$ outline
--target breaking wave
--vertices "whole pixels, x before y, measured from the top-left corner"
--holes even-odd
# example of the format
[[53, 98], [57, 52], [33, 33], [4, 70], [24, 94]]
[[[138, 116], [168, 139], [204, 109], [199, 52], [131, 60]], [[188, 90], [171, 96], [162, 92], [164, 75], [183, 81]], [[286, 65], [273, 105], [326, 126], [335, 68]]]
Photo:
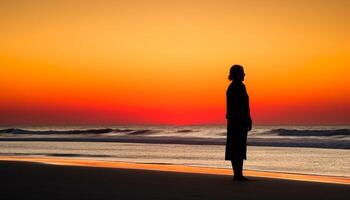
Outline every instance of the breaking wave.
[[36, 134], [40, 135], [55, 134], [100, 134], [109, 133], [113, 131], [113, 129], [106, 128], [104, 129], [98, 129], [74, 130], [31, 130], [12, 128], [8, 128], [10, 129], [4, 129], [0, 130], [0, 133], [19, 134]]
[[274, 129], [270, 131], [266, 132], [272, 134], [276, 134], [280, 136], [316, 136], [320, 137], [337, 136], [350, 136], [350, 129], [340, 129], [322, 130], [311, 130], [305, 129], [307, 130], [289, 129], [285, 129], [282, 128], [278, 129]]
[[113, 129], [109, 128], [95, 129], [85, 129], [65, 130], [31, 130], [14, 128], [10, 128], [8, 129], [0, 129], [0, 133], [11, 134], [22, 134], [43, 135], [50, 135], [71, 134], [78, 134], [76, 135], [83, 134], [96, 134], [117, 133], [125, 133], [129, 135], [148, 135], [150, 134], [160, 132], [156, 130], [146, 129], [137, 130], [131, 129], [119, 129], [121, 128]]
[[[0, 129], [0, 134], [22, 134], [43, 135], [78, 134], [94, 134], [119, 133], [123, 133], [123, 135], [137, 136], [140, 135], [151, 135], [157, 133], [162, 133], [163, 136], [178, 136], [179, 134], [191, 136], [200, 137], [206, 137], [210, 135], [215, 136], [226, 137], [226, 130], [222, 129], [208, 133], [205, 128], [201, 130], [189, 129], [182, 129], [174, 130], [166, 128], [151, 128], [147, 129], [141, 128], [132, 129], [128, 128], [107, 128], [85, 129], [53, 130], [37, 130], [14, 128], [8, 128], [6, 129]], [[275, 129], [269, 129], [262, 131], [254, 133], [254, 131], [248, 135], [253, 136], [266, 136], [270, 135], [275, 136], [288, 136], [303, 137], [314, 136], [319, 137], [342, 136], [350, 136], [350, 129], [345, 128], [339, 129], [294, 129], [279, 128]]]
[[[80, 128], [56, 128], [51, 129], [47, 128], [12, 128], [0, 129], [0, 141], [51, 141], [74, 142], [113, 142], [136, 143], [176, 144], [211, 145], [225, 145], [226, 139], [226, 131], [225, 127], [216, 127], [212, 128], [204, 127], [163, 127], [159, 126], [151, 127], [124, 127]], [[267, 128], [267, 127], [258, 128], [249, 133], [248, 140], [248, 144], [254, 146], [302, 147], [325, 148], [350, 149], [350, 129], [347, 127], [324, 127], [310, 128], [306, 127], [298, 128], [290, 127], [286, 128], [274, 127]]]

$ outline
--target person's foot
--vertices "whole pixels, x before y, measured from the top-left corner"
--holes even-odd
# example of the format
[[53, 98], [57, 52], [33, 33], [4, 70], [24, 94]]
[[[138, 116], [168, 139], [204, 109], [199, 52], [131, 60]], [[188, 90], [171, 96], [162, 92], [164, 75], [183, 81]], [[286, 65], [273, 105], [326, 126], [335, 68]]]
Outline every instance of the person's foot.
[[241, 176], [234, 176], [233, 181], [249, 181], [249, 179], [245, 178], [247, 177]]

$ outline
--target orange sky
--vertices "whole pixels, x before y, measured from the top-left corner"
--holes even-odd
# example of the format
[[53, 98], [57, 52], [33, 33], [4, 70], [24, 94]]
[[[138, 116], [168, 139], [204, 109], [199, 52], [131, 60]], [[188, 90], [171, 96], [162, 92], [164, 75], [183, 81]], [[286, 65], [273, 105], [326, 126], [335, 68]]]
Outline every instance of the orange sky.
[[245, 67], [247, 88], [250, 95], [252, 116], [255, 124], [350, 124], [350, 21], [350, 0], [298, 0], [206, 1], [151, 1], [62, 1], [9, 1], [0, 3], [0, 65], [1, 69], [0, 90], [0, 125], [133, 124], [223, 124], [225, 120], [225, 92], [229, 82], [227, 78], [231, 64], [240, 64]]

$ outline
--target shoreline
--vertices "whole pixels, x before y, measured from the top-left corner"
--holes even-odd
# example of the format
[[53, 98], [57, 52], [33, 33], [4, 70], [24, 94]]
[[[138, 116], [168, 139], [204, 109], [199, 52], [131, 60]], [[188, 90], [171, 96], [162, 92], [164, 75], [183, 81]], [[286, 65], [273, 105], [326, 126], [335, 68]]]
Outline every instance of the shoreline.
[[[163, 164], [134, 163], [130, 162], [114, 161], [106, 161], [86, 159], [59, 158], [55, 157], [13, 156], [0, 156], [0, 161], [15, 161], [22, 162], [39, 163], [49, 165], [72, 166], [86, 167], [101, 168], [118, 169], [141, 170], [145, 170], [167, 172], [187, 173], [192, 174], [204, 174], [215, 175], [232, 176], [232, 170], [230, 169], [216, 168], [198, 167], [181, 165]], [[350, 185], [350, 177], [334, 176], [318, 175], [302, 174], [279, 172], [258, 171], [254, 170], [244, 170], [245, 176], [249, 177], [268, 178], [284, 180], [303, 181], [307, 182], [328, 183], [337, 184]]]

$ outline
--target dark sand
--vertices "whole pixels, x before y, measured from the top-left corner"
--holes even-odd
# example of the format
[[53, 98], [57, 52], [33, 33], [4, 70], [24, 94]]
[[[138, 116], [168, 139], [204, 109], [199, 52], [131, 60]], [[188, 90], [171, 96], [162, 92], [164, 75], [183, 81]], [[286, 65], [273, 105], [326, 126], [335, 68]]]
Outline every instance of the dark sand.
[[29, 162], [11, 161], [0, 161], [0, 178], [1, 182], [0, 195], [0, 200], [11, 199], [93, 199], [198, 199], [204, 200], [209, 199], [283, 199], [281, 200], [322, 199], [350, 199], [350, 185], [299, 181], [268, 178], [249, 177], [253, 180], [246, 182], [233, 182], [230, 176], [224, 175], [186, 173], [157, 171], [134, 169], [122, 169], [95, 167], [52, 165]]

